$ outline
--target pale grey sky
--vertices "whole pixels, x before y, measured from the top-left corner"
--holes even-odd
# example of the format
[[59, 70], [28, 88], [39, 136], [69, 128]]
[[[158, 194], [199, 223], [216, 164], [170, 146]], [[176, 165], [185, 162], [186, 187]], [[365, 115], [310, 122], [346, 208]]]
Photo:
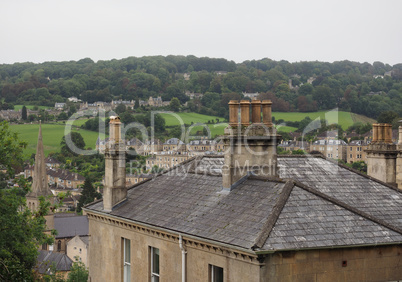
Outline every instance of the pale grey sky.
[[131, 56], [166, 55], [190, 55], [223, 58], [237, 62], [268, 57], [274, 60], [303, 61], [332, 61], [347, 60], [372, 63], [378, 60], [392, 65], [402, 62], [402, 1], [398, 0], [365, 1], [361, 0], [273, 0], [224, 1], [218, 0], [187, 1], [181, 0], [153, 0], [147, 1], [125, 0], [0, 0], [0, 63], [57, 61], [76, 60], [87, 57], [97, 60], [119, 59]]

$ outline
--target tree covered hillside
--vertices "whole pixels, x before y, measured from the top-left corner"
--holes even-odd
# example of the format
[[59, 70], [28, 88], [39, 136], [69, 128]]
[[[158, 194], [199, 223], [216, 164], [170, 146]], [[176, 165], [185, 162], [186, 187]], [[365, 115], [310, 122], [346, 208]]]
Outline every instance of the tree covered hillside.
[[238, 64], [224, 59], [200, 58], [193, 56], [155, 56], [141, 58], [131, 57], [125, 59], [95, 62], [88, 58], [77, 61], [35, 63], [17, 63], [10, 65], [0, 65], [0, 108], [12, 108], [12, 104], [25, 104], [51, 106], [56, 102], [64, 102], [68, 97], [75, 96], [87, 102], [106, 101], [117, 99], [133, 100], [146, 99], [151, 96], [161, 96], [164, 101], [177, 97], [182, 105], [189, 99], [185, 91], [205, 94], [202, 99], [189, 101], [188, 107], [192, 111], [212, 115], [223, 116], [227, 115], [227, 101], [242, 98], [242, 93], [262, 93], [261, 98], [269, 98], [273, 100], [273, 111], [300, 111], [305, 112], [338, 108], [375, 118], [382, 112], [392, 110], [402, 116], [402, 64], [392, 66], [377, 62], [373, 64], [344, 61], [331, 63], [321, 62], [302, 62], [292, 63], [267, 59], [248, 61]]

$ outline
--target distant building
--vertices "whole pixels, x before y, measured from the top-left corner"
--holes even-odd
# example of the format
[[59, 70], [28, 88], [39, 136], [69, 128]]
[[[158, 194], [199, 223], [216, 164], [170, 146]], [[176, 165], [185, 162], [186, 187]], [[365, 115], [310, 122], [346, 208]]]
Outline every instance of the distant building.
[[76, 235], [66, 243], [66, 253], [70, 259], [74, 261], [77, 259], [83, 263], [87, 268], [88, 266], [88, 260], [89, 240], [89, 236], [84, 236]]
[[39, 274], [43, 275], [47, 275], [54, 274], [53, 270], [54, 268], [59, 275], [60, 273], [65, 280], [68, 276], [68, 273], [71, 271], [73, 260], [65, 254], [56, 252], [40, 250], [37, 258], [37, 262], [35, 268], [34, 268]]
[[9, 110], [0, 110], [0, 119], [11, 121], [9, 120], [18, 120], [22, 118], [22, 113], [21, 111]]
[[66, 105], [66, 103], [55, 103], [54, 109], [55, 107], [55, 109], [60, 111], [64, 109]]
[[67, 253], [67, 242], [76, 236], [88, 236], [89, 232], [88, 219], [86, 215], [82, 216], [79, 216], [75, 214], [58, 214], [58, 213], [54, 215], [54, 227], [57, 231], [57, 235], [55, 236], [55, 240], [54, 251], [63, 253]]
[[346, 153], [347, 149], [347, 143], [342, 140], [335, 140], [329, 139], [331, 140], [318, 140], [314, 142], [310, 145], [310, 152], [317, 151], [323, 154], [325, 157], [333, 159], [340, 159], [344, 161], [347, 161]]
[[347, 146], [346, 154], [347, 158], [347, 163], [351, 163], [359, 161], [363, 161], [367, 164], [367, 156], [366, 151], [368, 148], [369, 143], [366, 142], [362, 140], [352, 140]]
[[242, 93], [244, 96], [245, 97], [249, 98], [253, 100], [253, 99], [257, 99], [259, 95], [259, 94], [258, 92], [254, 93], [250, 93], [242, 92]]
[[68, 100], [70, 102], [75, 102], [73, 103], [81, 102], [81, 99], [77, 99], [79, 98], [72, 96], [74, 97], [69, 97]]

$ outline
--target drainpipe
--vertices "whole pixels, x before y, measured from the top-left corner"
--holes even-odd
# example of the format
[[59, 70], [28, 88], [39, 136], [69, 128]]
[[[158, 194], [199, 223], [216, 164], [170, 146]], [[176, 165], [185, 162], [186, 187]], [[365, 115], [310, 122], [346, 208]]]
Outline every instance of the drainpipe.
[[179, 245], [182, 255], [182, 282], [186, 282], [186, 253], [187, 253], [184, 247], [183, 248], [183, 243], [182, 236], [183, 235], [179, 234]]

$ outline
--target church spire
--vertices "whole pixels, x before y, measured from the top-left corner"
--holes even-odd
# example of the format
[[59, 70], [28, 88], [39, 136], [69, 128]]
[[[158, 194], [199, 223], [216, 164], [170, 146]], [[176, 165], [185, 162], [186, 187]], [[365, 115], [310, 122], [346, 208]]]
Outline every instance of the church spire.
[[35, 162], [33, 178], [32, 191], [28, 196], [34, 197], [52, 195], [52, 193], [48, 187], [48, 183], [47, 179], [46, 168], [44, 153], [41, 124], [39, 126], [39, 132], [38, 136], [37, 149], [35, 158]]

